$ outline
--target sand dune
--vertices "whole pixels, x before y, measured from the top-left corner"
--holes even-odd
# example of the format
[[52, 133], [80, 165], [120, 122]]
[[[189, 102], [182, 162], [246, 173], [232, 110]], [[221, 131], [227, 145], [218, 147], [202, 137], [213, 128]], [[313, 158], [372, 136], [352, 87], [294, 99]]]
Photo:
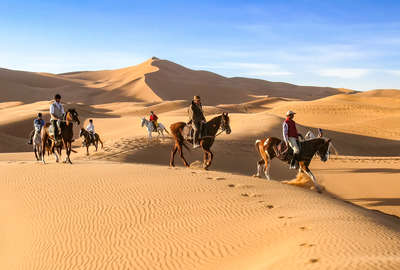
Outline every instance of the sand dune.
[[[0, 69], [0, 152], [2, 225], [0, 231], [2, 241], [0, 269], [299, 269], [400, 269], [399, 253], [400, 240], [399, 219], [332, 198], [338, 197], [366, 208], [400, 216], [398, 177], [400, 134], [400, 90], [376, 90], [359, 93], [353, 90], [302, 86], [244, 78], [227, 78], [210, 72], [192, 70], [168, 61], [154, 58], [138, 65], [115, 70], [73, 72], [61, 74], [35, 73]], [[311, 168], [326, 190], [322, 196], [310, 191], [308, 182], [302, 188], [281, 184], [296, 178], [297, 171], [289, 170], [287, 164], [274, 160], [271, 171], [272, 181], [248, 177], [255, 173], [258, 156], [254, 147], [255, 140], [267, 136], [281, 137], [283, 115], [290, 109], [297, 112], [296, 119], [301, 134], [321, 127], [340, 153], [327, 163], [314, 159]], [[183, 152], [193, 166], [184, 170], [178, 156], [175, 161], [179, 168], [168, 169], [169, 155], [173, 142], [171, 137], [147, 139], [147, 130], [140, 126], [141, 118], [148, 117], [150, 109], [155, 111], [166, 128], [176, 121], [186, 121], [189, 99], [196, 94], [202, 95], [207, 120], [223, 112], [230, 112], [232, 135], [220, 134], [212, 148], [215, 158], [210, 172], [201, 170], [202, 151]], [[26, 145], [27, 136], [31, 129], [34, 116], [41, 111], [49, 121], [48, 108], [54, 93], [61, 93], [65, 107], [77, 109], [82, 123], [74, 126], [75, 138], [72, 165], [56, 164], [52, 156], [46, 158], [49, 164], [43, 165], [32, 161], [31, 146]], [[106, 144], [96, 154], [91, 146], [88, 158], [78, 137], [79, 129], [85, 127], [89, 118], [94, 119], [96, 130]]]

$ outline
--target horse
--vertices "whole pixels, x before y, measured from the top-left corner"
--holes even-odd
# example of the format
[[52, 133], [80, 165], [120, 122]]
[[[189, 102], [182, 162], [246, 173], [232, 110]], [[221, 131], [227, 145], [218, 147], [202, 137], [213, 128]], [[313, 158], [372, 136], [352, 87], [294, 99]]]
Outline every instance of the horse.
[[101, 145], [101, 148], [103, 148], [103, 143], [97, 133], [94, 134], [94, 140], [92, 137], [90, 133], [86, 130], [82, 128], [81, 128], [80, 132], [79, 137], [84, 137], [83, 146], [86, 146], [87, 150], [87, 157], [89, 154], [89, 147], [92, 143], [95, 147], [95, 150], [97, 153], [99, 141]]
[[[199, 138], [201, 146], [204, 152], [203, 165], [204, 169], [208, 169], [211, 165], [214, 156], [210, 149], [214, 142], [216, 136], [217, 136], [221, 133], [225, 131], [227, 135], [231, 133], [230, 122], [229, 118], [228, 113], [222, 113], [222, 114], [212, 119], [203, 125], [202, 129], [204, 130], [203, 135]], [[172, 134], [174, 138], [174, 145], [171, 151], [170, 162], [170, 166], [173, 167], [175, 166], [174, 162], [174, 158], [177, 151], [179, 151], [180, 156], [185, 166], [189, 168], [190, 164], [186, 160], [183, 155], [182, 146], [186, 148], [189, 152], [190, 151], [189, 147], [186, 145], [185, 141], [193, 143], [192, 139], [185, 139], [185, 137], [190, 137], [190, 129], [185, 122], [178, 122], [171, 125], [170, 128]], [[221, 132], [218, 134], [217, 133], [221, 128]]]
[[[71, 165], [72, 163], [70, 159], [70, 154], [72, 150], [73, 132], [73, 122], [77, 122], [80, 126], [80, 121], [78, 117], [78, 114], [75, 109], [69, 109], [65, 114], [62, 121], [60, 125], [62, 144], [66, 150], [66, 158], [64, 162], [65, 163], [69, 162]], [[53, 153], [56, 146], [56, 142], [53, 136], [49, 132], [50, 124], [46, 124], [42, 129], [42, 145], [45, 145], [46, 141], [49, 137], [52, 141], [51, 149]], [[42, 148], [42, 160], [44, 164], [45, 162], [44, 157], [45, 149], [46, 148]], [[58, 162], [58, 158], [56, 161]]]
[[168, 135], [169, 133], [168, 131], [162, 123], [158, 123], [157, 131], [154, 127], [154, 124], [150, 121], [143, 117], [141, 121], [141, 127], [146, 126], [147, 128], [148, 134], [148, 138], [151, 139], [152, 139], [152, 132], [157, 132], [159, 137], [161, 133], [164, 139], [164, 130]]
[[[321, 194], [322, 190], [317, 181], [315, 177], [309, 168], [310, 163], [314, 155], [316, 154], [320, 157], [321, 161], [326, 162], [329, 158], [330, 153], [331, 139], [326, 138], [322, 137], [318, 137], [304, 141], [300, 143], [301, 149], [299, 160], [299, 172], [303, 172], [310, 177], [317, 191]], [[293, 154], [292, 148], [287, 149], [287, 154], [281, 155], [277, 152], [277, 148], [282, 142], [281, 140], [275, 137], [268, 137], [261, 140], [256, 140], [255, 147], [256, 145], [256, 150], [262, 158], [257, 162], [257, 172], [255, 176], [259, 177], [263, 166], [266, 179], [270, 180], [270, 174], [269, 176], [271, 160], [276, 157], [282, 161], [289, 164]]]

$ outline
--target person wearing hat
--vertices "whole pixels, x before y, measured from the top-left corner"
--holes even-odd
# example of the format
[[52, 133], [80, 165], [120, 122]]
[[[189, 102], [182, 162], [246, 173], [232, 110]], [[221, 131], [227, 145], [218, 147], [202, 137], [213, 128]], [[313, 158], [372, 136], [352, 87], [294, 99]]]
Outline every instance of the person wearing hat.
[[193, 148], [197, 148], [201, 146], [200, 145], [198, 141], [201, 131], [202, 124], [206, 122], [206, 120], [204, 116], [200, 97], [198, 96], [194, 96], [193, 100], [190, 105], [188, 111], [189, 118], [189, 122], [187, 123], [191, 123], [194, 130], [193, 135]]
[[295, 122], [293, 119], [295, 114], [296, 113], [290, 110], [286, 113], [286, 119], [283, 123], [283, 137], [285, 142], [287, 146], [290, 146], [293, 150], [293, 157], [290, 166], [291, 169], [295, 169], [297, 164], [298, 157], [300, 153], [300, 148], [298, 142], [298, 137], [303, 135], [298, 133]]
[[38, 113], [37, 118], [33, 121], [34, 129], [30, 134], [28, 144], [33, 144], [33, 137], [35, 133], [36, 129], [39, 133], [40, 132], [42, 128], [45, 124], [44, 120], [42, 118], [42, 113]]
[[149, 118], [151, 123], [152, 121], [154, 128], [155, 131], [157, 131], [158, 125], [157, 120], [158, 122], [158, 116], [152, 111], [150, 111], [150, 116]]
[[63, 106], [61, 103], [61, 96], [58, 94], [56, 94], [54, 98], [54, 101], [50, 106], [51, 126], [52, 125], [54, 129], [54, 136], [56, 141], [58, 140], [59, 136], [59, 129], [60, 119], [61, 121], [65, 113]]

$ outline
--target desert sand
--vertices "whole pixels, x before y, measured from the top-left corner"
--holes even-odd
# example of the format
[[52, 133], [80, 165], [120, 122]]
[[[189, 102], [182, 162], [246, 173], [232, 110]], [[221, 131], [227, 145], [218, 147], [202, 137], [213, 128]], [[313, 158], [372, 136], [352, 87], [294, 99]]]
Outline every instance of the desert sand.
[[[311, 87], [243, 78], [228, 78], [206, 71], [195, 71], [165, 60], [153, 58], [139, 65], [115, 70], [73, 72], [62, 74], [37, 73], [0, 69], [0, 146], [2, 230], [1, 269], [374, 269], [400, 269], [400, 197], [399, 180], [400, 90], [376, 90], [363, 92], [325, 87]], [[297, 111], [296, 119], [301, 133], [322, 127], [325, 136], [330, 138], [338, 152], [326, 164], [315, 158], [310, 167], [325, 190], [322, 195], [313, 191], [309, 182], [301, 183], [296, 171], [289, 170], [287, 164], [274, 160], [271, 171], [272, 181], [251, 177], [255, 172], [258, 158], [254, 146], [255, 140], [266, 136], [281, 136], [281, 124], [288, 109]], [[184, 169], [176, 156], [177, 168], [169, 168], [169, 155], [173, 142], [169, 135], [148, 140], [146, 130], [140, 126], [141, 119], [154, 110], [166, 128], [176, 121], [187, 121], [186, 111], [191, 97], [196, 94], [202, 95], [207, 120], [223, 112], [230, 112], [232, 134], [219, 136], [213, 147], [215, 158], [210, 171], [203, 171], [199, 165], [203, 155], [199, 149], [184, 154], [193, 165]], [[48, 107], [55, 93], [61, 93], [65, 108], [76, 108], [83, 124], [75, 127], [75, 151], [71, 157], [74, 165], [56, 164], [52, 156], [46, 157], [48, 164], [37, 163], [26, 142], [35, 114], [42, 111], [48, 121]], [[96, 130], [106, 144], [96, 154], [91, 146], [88, 158], [78, 136], [79, 128], [86, 126], [89, 118], [94, 119]]]

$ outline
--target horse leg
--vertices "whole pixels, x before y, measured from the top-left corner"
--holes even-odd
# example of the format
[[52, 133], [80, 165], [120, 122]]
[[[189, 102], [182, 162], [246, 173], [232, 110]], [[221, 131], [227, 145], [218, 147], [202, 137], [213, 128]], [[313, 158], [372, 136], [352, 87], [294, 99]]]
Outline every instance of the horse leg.
[[70, 159], [70, 155], [72, 150], [72, 142], [68, 142], [68, 161], [71, 165], [72, 163]]
[[203, 164], [203, 168], [205, 168], [207, 164], [208, 157], [208, 153], [205, 151], [204, 150]]
[[271, 180], [270, 177], [270, 170], [271, 160], [268, 158], [265, 163], [264, 168], [265, 178], [266, 176], [267, 180]]
[[257, 174], [256, 176], [260, 177], [260, 174], [263, 166], [264, 173], [267, 180], [271, 180], [270, 177], [269, 172], [270, 174], [270, 156], [268, 152], [268, 148], [267, 150], [264, 143], [263, 145], [260, 140], [259, 142], [257, 139], [256, 144], [256, 148], [260, 155], [262, 159], [262, 160], [259, 161], [257, 167]]
[[261, 177], [260, 176], [262, 170], [262, 167], [265, 166], [265, 161], [262, 159], [258, 161], [257, 164], [257, 173], [253, 176], [257, 177]]
[[89, 156], [89, 147], [90, 146], [86, 145], [87, 150], [87, 154], [85, 155]]
[[101, 145], [101, 149], [103, 149], [103, 143], [101, 139], [99, 137], [99, 141]]
[[177, 144], [175, 144], [171, 152], [170, 161], [170, 166], [172, 167], [176, 166], [174, 164], [174, 157], [178, 149]]
[[211, 165], [213, 158], [214, 155], [213, 154], [209, 149], [204, 149], [203, 147], [204, 152], [205, 150], [208, 156], [208, 160], [207, 158], [206, 163], [205, 165], [207, 165], [203, 168], [207, 170]]
[[98, 147], [98, 141], [96, 139], [95, 146], [95, 150], [97, 153]]
[[322, 189], [318, 183], [315, 177], [309, 168], [305, 165], [303, 161], [299, 162], [300, 167], [299, 171], [301, 171], [303, 172], [310, 177], [313, 182], [314, 186], [316, 189], [318, 193], [322, 193]]
[[183, 161], [185, 166], [188, 167], [189, 167], [189, 165], [185, 158], [184, 157], [182, 149], [182, 145], [180, 144], [178, 144], [178, 149], [180, 156]]

